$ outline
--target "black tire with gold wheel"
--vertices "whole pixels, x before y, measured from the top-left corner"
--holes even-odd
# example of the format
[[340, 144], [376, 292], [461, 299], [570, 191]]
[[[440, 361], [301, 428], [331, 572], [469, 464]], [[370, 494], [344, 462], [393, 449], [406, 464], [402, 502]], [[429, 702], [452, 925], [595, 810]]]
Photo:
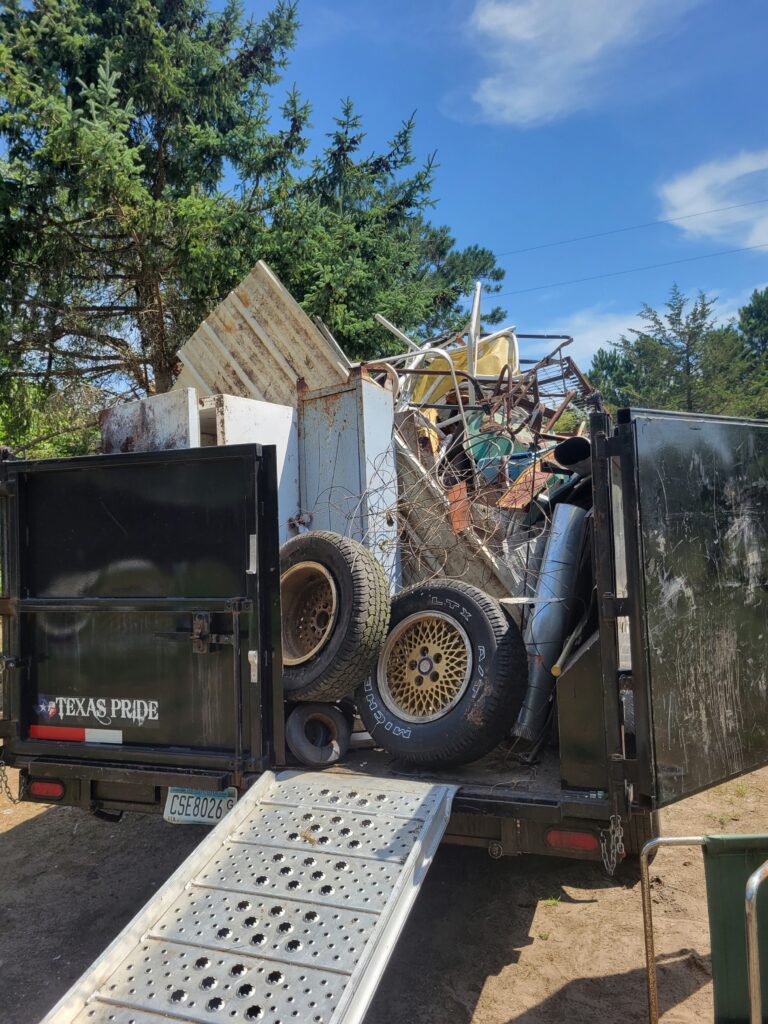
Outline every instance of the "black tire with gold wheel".
[[287, 699], [306, 701], [335, 701], [351, 693], [369, 673], [375, 662], [387, 632], [390, 612], [390, 599], [388, 583], [383, 569], [366, 548], [358, 542], [331, 532], [315, 531], [293, 538], [283, 545], [280, 552], [283, 665], [283, 686]]
[[456, 581], [436, 580], [410, 588], [394, 598], [389, 634], [382, 648], [375, 672], [355, 693], [359, 714], [374, 740], [391, 753], [417, 764], [437, 766], [465, 763], [483, 757], [507, 735], [514, 722], [527, 685], [527, 655], [518, 629], [504, 614], [498, 602], [476, 588]]

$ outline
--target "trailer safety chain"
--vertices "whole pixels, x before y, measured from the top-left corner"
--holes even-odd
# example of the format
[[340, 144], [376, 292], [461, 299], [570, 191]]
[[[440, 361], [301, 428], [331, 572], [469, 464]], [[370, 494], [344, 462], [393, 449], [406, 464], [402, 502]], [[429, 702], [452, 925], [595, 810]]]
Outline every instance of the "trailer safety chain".
[[20, 777], [19, 790], [19, 796], [15, 798], [12, 792], [8, 780], [5, 762], [0, 754], [0, 789], [11, 804], [17, 804], [22, 802], [22, 783]]
[[618, 864], [624, 856], [625, 850], [623, 839], [623, 830], [620, 815], [614, 813], [609, 820], [609, 829], [600, 831], [600, 846], [603, 865], [608, 876], [612, 877]]

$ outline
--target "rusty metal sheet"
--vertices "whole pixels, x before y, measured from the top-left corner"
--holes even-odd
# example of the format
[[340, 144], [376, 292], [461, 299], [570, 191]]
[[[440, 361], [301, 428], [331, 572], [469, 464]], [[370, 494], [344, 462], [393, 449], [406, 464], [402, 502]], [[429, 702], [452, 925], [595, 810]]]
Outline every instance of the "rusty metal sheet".
[[545, 489], [551, 474], [540, 469], [538, 462], [525, 468], [510, 487], [497, 502], [497, 507], [507, 509], [525, 509], [539, 493]]
[[297, 382], [302, 379], [313, 389], [342, 384], [346, 381], [350, 364], [339, 347], [321, 333], [265, 263], [261, 260], [251, 272], [215, 309], [180, 350], [178, 356], [184, 366], [174, 388], [195, 387], [202, 396], [223, 393], [298, 407]]

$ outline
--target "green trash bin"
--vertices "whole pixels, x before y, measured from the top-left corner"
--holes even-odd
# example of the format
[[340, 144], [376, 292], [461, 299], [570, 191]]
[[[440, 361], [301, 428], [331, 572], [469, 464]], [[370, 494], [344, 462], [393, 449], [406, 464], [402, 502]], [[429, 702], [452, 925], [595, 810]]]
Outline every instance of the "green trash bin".
[[760, 974], [759, 987], [755, 976], [755, 989], [762, 993], [761, 1024], [768, 1024], [768, 885], [759, 890], [759, 882], [768, 875], [768, 835], [717, 835], [700, 837], [669, 837], [653, 840], [644, 847], [641, 857], [641, 875], [648, 975], [649, 1019], [653, 1024], [658, 1020], [658, 1009], [648, 866], [650, 854], [662, 846], [700, 845], [703, 851], [712, 959], [712, 969], [714, 996], [714, 1021], [718, 1024], [753, 1024], [748, 975], [747, 929], [745, 925], [745, 898], [748, 882], [753, 879], [751, 909], [747, 913], [756, 923], [757, 950], [753, 953], [754, 974]]
[[[703, 849], [712, 958], [715, 1021], [725, 1024], [749, 1024], [750, 1018], [748, 989], [745, 917], [745, 891], [748, 879], [768, 860], [768, 835], [723, 835], [704, 837]], [[757, 901], [758, 941], [760, 953], [760, 972], [763, 1020], [768, 1022], [768, 888], [758, 893]]]

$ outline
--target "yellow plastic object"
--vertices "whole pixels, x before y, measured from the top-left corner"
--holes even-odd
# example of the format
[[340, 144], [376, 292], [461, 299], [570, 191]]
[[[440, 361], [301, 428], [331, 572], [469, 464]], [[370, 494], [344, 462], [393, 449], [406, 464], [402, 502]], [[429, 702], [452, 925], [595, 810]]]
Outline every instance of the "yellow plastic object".
[[[437, 430], [424, 424], [419, 424], [417, 427], [417, 435], [419, 442], [425, 441], [431, 450], [433, 457], [437, 454], [440, 439]], [[437, 423], [438, 410], [430, 409], [425, 409], [422, 413], [426, 420], [433, 424]]]
[[[477, 374], [485, 376], [497, 376], [505, 364], [513, 362], [513, 372], [518, 372], [519, 367], [515, 364], [515, 346], [509, 335], [503, 335], [486, 343], [481, 340], [477, 347]], [[417, 405], [425, 401], [436, 403], [447, 394], [453, 387], [446, 360], [438, 356], [431, 355], [425, 358], [422, 368], [426, 369], [445, 370], [446, 377], [437, 378], [429, 376], [420, 377], [413, 391], [412, 402]], [[447, 350], [456, 370], [467, 371], [467, 348], [463, 347]]]

